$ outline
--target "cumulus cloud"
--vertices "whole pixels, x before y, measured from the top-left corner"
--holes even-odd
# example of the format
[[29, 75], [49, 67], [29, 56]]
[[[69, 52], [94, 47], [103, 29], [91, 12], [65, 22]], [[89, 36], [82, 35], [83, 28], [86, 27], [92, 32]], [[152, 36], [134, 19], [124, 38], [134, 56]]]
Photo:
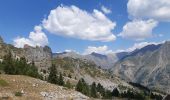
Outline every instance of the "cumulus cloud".
[[30, 32], [29, 37], [28, 38], [22, 37], [18, 37], [13, 40], [14, 44], [14, 46], [19, 48], [23, 48], [25, 44], [27, 44], [34, 47], [37, 46], [44, 46], [48, 44], [48, 39], [44, 32], [42, 31], [42, 27], [40, 26], [35, 26], [34, 29], [34, 31]]
[[87, 49], [86, 48], [83, 54], [91, 54], [93, 52], [101, 54], [106, 54], [114, 52], [111, 50], [109, 50], [108, 46], [104, 45], [105, 46], [94, 47], [96, 46], [88, 46]]
[[131, 22], [127, 22], [123, 27], [123, 31], [117, 36], [120, 36], [124, 38], [136, 40], [144, 40], [144, 39], [152, 36], [152, 31], [158, 24], [158, 22], [154, 20], [150, 20], [152, 19], [148, 20], [145, 20], [147, 21], [141, 20], [134, 20]]
[[128, 12], [131, 18], [143, 18], [154, 19], [160, 21], [168, 21], [169, 23], [170, 19], [170, 0], [129, 0], [127, 6]]
[[104, 6], [101, 6], [101, 10], [106, 14], [110, 14], [112, 11]]
[[82, 10], [75, 6], [70, 6], [70, 7], [60, 5], [62, 6], [58, 6], [56, 9], [52, 10], [48, 16], [48, 18], [43, 20], [43, 27], [48, 31], [53, 34], [63, 36], [81, 39], [85, 40], [98, 41], [112, 41], [116, 39], [115, 35], [113, 33], [112, 35], [112, 30], [115, 28], [116, 24], [117, 23], [113, 22], [109, 19], [101, 12], [95, 9], [94, 9], [92, 13], [90, 13], [84, 10]]

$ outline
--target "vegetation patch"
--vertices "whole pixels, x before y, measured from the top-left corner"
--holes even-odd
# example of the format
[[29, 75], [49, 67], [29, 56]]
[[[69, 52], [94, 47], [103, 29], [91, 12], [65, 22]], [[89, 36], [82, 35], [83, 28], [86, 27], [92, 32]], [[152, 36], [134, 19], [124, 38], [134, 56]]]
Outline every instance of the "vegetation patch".
[[8, 86], [9, 85], [5, 80], [1, 79], [0, 80], [0, 86], [5, 87], [3, 86]]
[[15, 96], [21, 97], [22, 95], [22, 93], [20, 92], [15, 92]]
[[28, 64], [25, 58], [23, 57], [19, 59], [14, 59], [13, 60], [12, 55], [10, 52], [6, 55], [5, 56], [2, 63], [0, 63], [0, 71], [1, 69], [4, 73], [5, 71], [5, 74], [14, 75], [25, 75], [30, 76], [35, 78], [39, 78], [42, 79], [42, 77], [38, 72], [38, 70], [34, 63], [34, 60], [32, 63]]

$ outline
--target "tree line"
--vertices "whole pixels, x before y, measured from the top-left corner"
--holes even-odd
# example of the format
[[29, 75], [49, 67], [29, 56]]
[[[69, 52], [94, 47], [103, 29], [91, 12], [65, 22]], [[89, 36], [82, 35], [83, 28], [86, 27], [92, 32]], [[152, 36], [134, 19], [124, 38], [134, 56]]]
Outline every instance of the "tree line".
[[19, 59], [13, 59], [12, 55], [10, 52], [6, 55], [5, 55], [2, 62], [0, 62], [0, 68], [1, 72], [4, 72], [5, 74], [16, 75], [25, 75], [33, 77], [42, 79], [42, 76], [38, 73], [38, 69], [37, 68], [34, 64], [34, 61], [31, 62], [33, 63], [28, 64], [25, 58], [23, 57]]

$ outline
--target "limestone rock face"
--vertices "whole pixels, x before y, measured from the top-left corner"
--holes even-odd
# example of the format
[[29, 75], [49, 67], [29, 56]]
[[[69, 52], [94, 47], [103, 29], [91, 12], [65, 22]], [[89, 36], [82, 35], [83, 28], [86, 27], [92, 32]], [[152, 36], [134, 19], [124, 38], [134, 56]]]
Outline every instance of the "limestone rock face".
[[11, 55], [12, 53], [14, 59], [20, 59], [21, 57], [25, 57], [28, 62], [29, 63], [33, 62], [34, 60], [34, 62], [37, 67], [39, 71], [40, 72], [44, 70], [49, 70], [47, 69], [51, 66], [51, 62], [52, 54], [51, 48], [47, 47], [49, 46], [41, 47], [32, 47], [28, 45], [25, 45], [24, 48], [17, 48], [10, 44], [8, 44], [4, 43], [2, 38], [0, 36], [0, 59], [3, 59], [4, 56], [10, 52], [11, 52]]
[[35, 65], [38, 67], [39, 71], [47, 70], [51, 65], [51, 56], [52, 52], [50, 48], [48, 46], [42, 47], [34, 47], [36, 48], [29, 46], [24, 46], [23, 51], [25, 57], [28, 61], [28, 62], [32, 63], [30, 62], [34, 61]]
[[[112, 69], [113, 74], [114, 74], [128, 81], [136, 82], [155, 89], [161, 90], [165, 92], [170, 93], [170, 42], [165, 42], [165, 43], [154, 49], [148, 48], [150, 49], [146, 49], [146, 47], [142, 48], [142, 49], [146, 51], [144, 52], [140, 50], [139, 51], [139, 52], [134, 55], [130, 55], [122, 60], [116, 63], [114, 67]], [[155, 48], [155, 46], [159, 46], [157, 45], [153, 46], [152, 44], [153, 47], [152, 48]]]

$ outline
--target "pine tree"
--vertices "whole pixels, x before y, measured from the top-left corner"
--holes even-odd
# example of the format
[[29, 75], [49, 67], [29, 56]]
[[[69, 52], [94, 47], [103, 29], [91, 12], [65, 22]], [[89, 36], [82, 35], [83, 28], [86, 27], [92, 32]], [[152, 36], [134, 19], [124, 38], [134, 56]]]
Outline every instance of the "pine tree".
[[4, 58], [4, 62], [3, 60], [4, 66], [4, 70], [6, 74], [15, 74], [15, 70], [13, 61], [11, 52], [9, 51], [7, 52], [9, 52]]
[[58, 83], [57, 70], [55, 65], [52, 65], [51, 69], [50, 67], [50, 73], [48, 77], [48, 82], [55, 84], [57, 84]]
[[119, 92], [117, 88], [115, 88], [114, 90], [113, 88], [112, 94], [113, 96], [118, 97], [119, 96]]
[[95, 97], [97, 97], [96, 84], [94, 81], [91, 86], [91, 90], [90, 94], [91, 92], [91, 97], [97, 98]]
[[81, 78], [78, 82], [76, 86], [76, 90], [88, 96], [91, 94], [88, 92], [90, 92], [88, 84], [85, 82], [83, 78]]
[[64, 86], [64, 79], [62, 73], [60, 72], [58, 83], [59, 85]]
[[82, 92], [83, 88], [82, 80], [80, 79], [77, 84], [76, 87], [76, 91]]
[[111, 99], [112, 97], [112, 92], [109, 90], [107, 90], [106, 89], [105, 94], [103, 98], [106, 99]]
[[98, 84], [96, 89], [98, 90], [96, 91], [100, 93], [103, 98], [105, 94], [105, 90], [103, 86], [99, 83]]
[[84, 81], [86, 80], [82, 79], [82, 83], [83, 87], [82, 93], [88, 96], [91, 94], [88, 92], [90, 92], [89, 87], [89, 85]]
[[68, 77], [71, 78], [72, 78], [71, 74], [69, 72]]

